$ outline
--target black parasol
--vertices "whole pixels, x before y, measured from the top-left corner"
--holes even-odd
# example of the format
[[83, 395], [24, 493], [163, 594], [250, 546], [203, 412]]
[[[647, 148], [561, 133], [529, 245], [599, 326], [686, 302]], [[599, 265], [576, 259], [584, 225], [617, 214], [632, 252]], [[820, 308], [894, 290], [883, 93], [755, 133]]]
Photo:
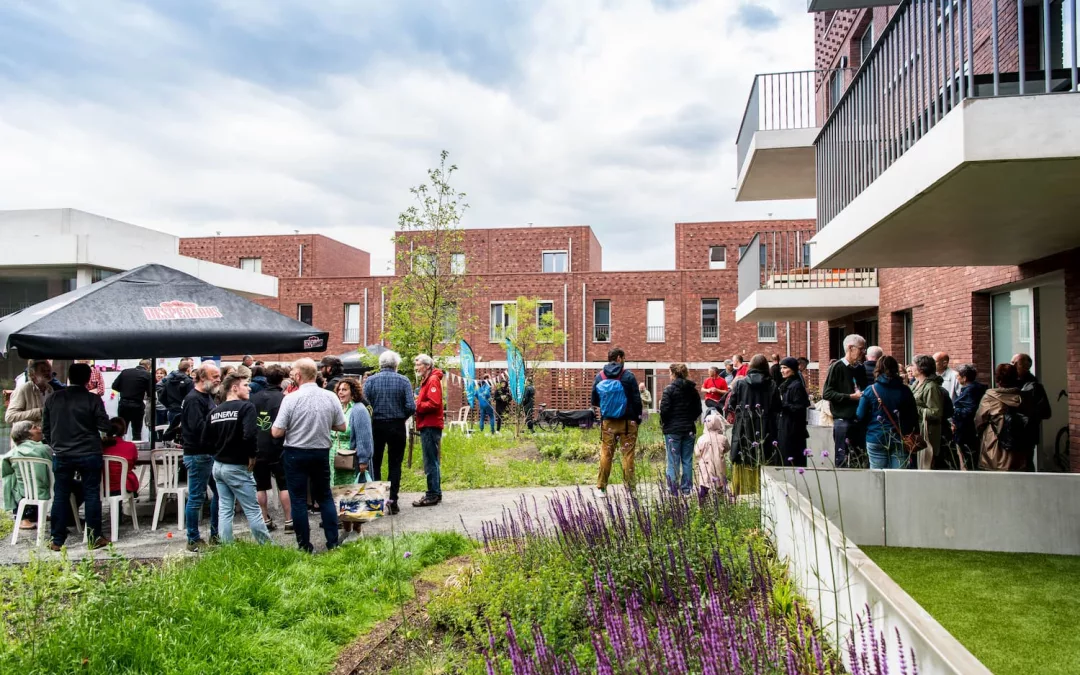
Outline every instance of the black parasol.
[[329, 334], [184, 273], [162, 265], [148, 264], [23, 309], [0, 320], [0, 351], [7, 357], [9, 349], [17, 349], [21, 358], [97, 359], [155, 358], [208, 353], [238, 353], [271, 354], [325, 351]]

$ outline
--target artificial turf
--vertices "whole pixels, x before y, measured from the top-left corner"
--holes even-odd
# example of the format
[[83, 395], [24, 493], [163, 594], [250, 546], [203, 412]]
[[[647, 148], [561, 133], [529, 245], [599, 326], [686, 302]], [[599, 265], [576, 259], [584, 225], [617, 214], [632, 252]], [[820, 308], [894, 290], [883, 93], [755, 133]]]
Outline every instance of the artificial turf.
[[997, 675], [1038, 673], [1044, 675], [1080, 673], [1080, 556], [1069, 556], [883, 547], [862, 547], [868, 556], [891, 577], [986, 666]]

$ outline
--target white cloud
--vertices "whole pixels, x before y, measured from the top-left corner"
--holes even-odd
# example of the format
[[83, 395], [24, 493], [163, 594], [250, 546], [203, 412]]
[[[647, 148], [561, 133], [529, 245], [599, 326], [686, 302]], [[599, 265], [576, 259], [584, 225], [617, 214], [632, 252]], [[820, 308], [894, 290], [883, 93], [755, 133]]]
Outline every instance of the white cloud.
[[[506, 27], [514, 40], [505, 78], [482, 78], [441, 53], [374, 49], [363, 65], [347, 73], [313, 64], [304, 81], [276, 84], [273, 77], [231, 71], [207, 56], [222, 47], [218, 34], [142, 9], [121, 20], [112, 14], [47, 19], [81, 47], [108, 45], [109, 57], [90, 79], [55, 67], [42, 77], [17, 77], [20, 67], [32, 71], [39, 65], [0, 46], [0, 179], [2, 208], [75, 207], [185, 235], [271, 233], [314, 230], [373, 252], [373, 270], [382, 272], [391, 256], [390, 238], [399, 212], [409, 204], [408, 188], [421, 181], [443, 147], [461, 168], [456, 186], [469, 194], [468, 226], [590, 224], [602, 241], [607, 269], [672, 268], [675, 221], [813, 215], [808, 203], [733, 204], [735, 137], [754, 73], [807, 68], [812, 62], [812, 18], [797, 0], [772, 8], [782, 21], [776, 31], [750, 32], [737, 25], [735, 1], [697, 2], [659, 10], [646, 0], [552, 0], [536, 7], [527, 24]], [[333, 3], [319, 3], [313, 23], [334, 28], [325, 39], [356, 39], [356, 50], [367, 49], [379, 26], [358, 27], [354, 37]], [[236, 0], [225, 6], [234, 18], [250, 17], [262, 4]], [[289, 21], [278, 12], [244, 25], [256, 33]], [[122, 38], [135, 34], [159, 40], [152, 49]], [[260, 65], [256, 52], [248, 71]]]

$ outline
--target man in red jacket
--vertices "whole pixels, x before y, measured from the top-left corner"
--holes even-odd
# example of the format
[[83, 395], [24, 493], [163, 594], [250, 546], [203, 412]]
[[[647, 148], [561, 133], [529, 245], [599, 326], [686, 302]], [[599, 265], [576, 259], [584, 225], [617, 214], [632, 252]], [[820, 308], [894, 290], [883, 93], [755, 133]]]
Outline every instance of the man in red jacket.
[[442, 500], [439, 450], [444, 423], [442, 383], [443, 372], [434, 367], [433, 360], [429, 355], [421, 354], [414, 359], [416, 378], [421, 382], [416, 399], [415, 423], [420, 435], [427, 485], [426, 496], [412, 503], [414, 507], [424, 507], [438, 505]]

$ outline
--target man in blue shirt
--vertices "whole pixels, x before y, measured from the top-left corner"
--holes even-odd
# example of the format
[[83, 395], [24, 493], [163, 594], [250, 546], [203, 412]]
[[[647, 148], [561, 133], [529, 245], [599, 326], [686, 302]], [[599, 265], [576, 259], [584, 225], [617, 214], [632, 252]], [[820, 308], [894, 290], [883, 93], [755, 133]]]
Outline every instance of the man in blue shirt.
[[383, 456], [388, 451], [388, 472], [391, 485], [389, 506], [392, 514], [399, 513], [398, 496], [401, 477], [401, 470], [407, 439], [406, 422], [415, 412], [415, 399], [412, 386], [409, 379], [397, 372], [402, 359], [395, 351], [385, 351], [379, 357], [380, 371], [366, 378], [363, 385], [364, 395], [372, 407], [372, 430], [374, 450], [371, 466], [371, 475], [375, 481], [380, 481]]

